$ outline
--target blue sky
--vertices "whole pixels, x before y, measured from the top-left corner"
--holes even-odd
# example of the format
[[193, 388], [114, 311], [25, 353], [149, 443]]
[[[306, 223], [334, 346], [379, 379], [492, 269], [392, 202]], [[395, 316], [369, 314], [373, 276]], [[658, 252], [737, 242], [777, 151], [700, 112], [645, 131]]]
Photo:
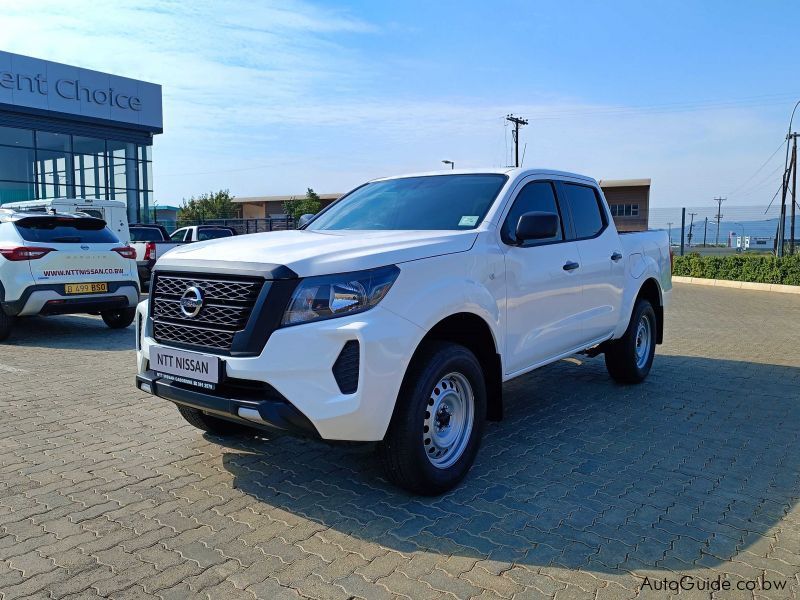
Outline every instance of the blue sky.
[[164, 88], [165, 133], [155, 139], [155, 198], [165, 205], [205, 191], [227, 187], [237, 196], [301, 193], [310, 186], [321, 192], [341, 192], [371, 177], [440, 168], [442, 159], [453, 159], [459, 167], [503, 166], [510, 160], [511, 137], [502, 116], [512, 111], [530, 119], [523, 131], [526, 165], [578, 171], [600, 179], [651, 177], [653, 206], [706, 205], [714, 195], [729, 194], [729, 204], [767, 204], [779, 183], [782, 150], [751, 178], [783, 140], [791, 108], [800, 95], [798, 72], [800, 5], [792, 1], [506, 2], [230, 2], [146, 0], [130, 3], [67, 2], [2, 0], [1, 49], [161, 83]]

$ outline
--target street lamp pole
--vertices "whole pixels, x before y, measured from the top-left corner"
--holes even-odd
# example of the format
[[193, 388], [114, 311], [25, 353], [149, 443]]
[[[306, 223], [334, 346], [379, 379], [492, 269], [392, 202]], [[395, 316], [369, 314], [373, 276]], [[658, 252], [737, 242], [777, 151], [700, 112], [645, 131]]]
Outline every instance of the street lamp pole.
[[451, 170], [454, 170], [454, 165], [455, 165], [454, 161], [450, 160], [442, 160], [442, 163], [447, 164], [448, 164], [451, 166]]

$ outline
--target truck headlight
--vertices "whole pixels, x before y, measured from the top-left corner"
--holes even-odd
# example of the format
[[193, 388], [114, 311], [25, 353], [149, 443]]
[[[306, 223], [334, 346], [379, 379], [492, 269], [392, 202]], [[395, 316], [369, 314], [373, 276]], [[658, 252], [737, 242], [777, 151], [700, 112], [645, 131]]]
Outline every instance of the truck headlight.
[[377, 305], [388, 292], [400, 273], [400, 269], [396, 266], [392, 265], [370, 270], [331, 275], [311, 277], [302, 280], [292, 295], [282, 319], [281, 325], [286, 326], [353, 314], [365, 311]]

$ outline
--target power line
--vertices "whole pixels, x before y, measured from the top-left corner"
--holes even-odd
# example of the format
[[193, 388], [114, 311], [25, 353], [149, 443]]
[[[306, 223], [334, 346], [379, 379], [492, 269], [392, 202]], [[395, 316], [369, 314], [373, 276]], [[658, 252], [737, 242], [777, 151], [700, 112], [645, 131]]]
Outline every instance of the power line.
[[758, 175], [763, 169], [777, 154], [784, 146], [784, 142], [781, 142], [775, 150], [763, 164], [750, 176], [741, 184], [732, 191], [727, 194], [730, 195], [734, 195], [738, 191], [745, 187], [747, 183], [748, 183]]
[[784, 168], [779, 164], [776, 168], [764, 177], [759, 180], [758, 183], [749, 186], [743, 191], [737, 195], [740, 199], [745, 197], [750, 196], [758, 191], [760, 191], [763, 186], [769, 183], [778, 172]]

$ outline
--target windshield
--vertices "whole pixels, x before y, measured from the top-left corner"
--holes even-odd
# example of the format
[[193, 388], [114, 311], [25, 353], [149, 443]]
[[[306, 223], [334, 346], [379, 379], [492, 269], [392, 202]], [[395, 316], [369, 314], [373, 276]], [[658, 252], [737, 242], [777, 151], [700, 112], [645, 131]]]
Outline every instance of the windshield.
[[106, 227], [105, 221], [93, 218], [55, 217], [29, 217], [18, 220], [14, 224], [23, 239], [27, 241], [36, 242], [63, 243], [119, 243], [118, 237]]
[[480, 224], [507, 179], [503, 174], [458, 174], [449, 175], [412, 177], [373, 182], [358, 188], [323, 212], [308, 226], [308, 230], [471, 230]]
[[138, 227], [134, 228], [130, 228], [131, 241], [137, 242], [160, 241], [164, 241], [164, 236], [161, 230], [157, 228], [147, 227]]
[[199, 229], [198, 232], [198, 241], [202, 241], [221, 238], [226, 237], [230, 237], [234, 234], [232, 231], [225, 229]]

